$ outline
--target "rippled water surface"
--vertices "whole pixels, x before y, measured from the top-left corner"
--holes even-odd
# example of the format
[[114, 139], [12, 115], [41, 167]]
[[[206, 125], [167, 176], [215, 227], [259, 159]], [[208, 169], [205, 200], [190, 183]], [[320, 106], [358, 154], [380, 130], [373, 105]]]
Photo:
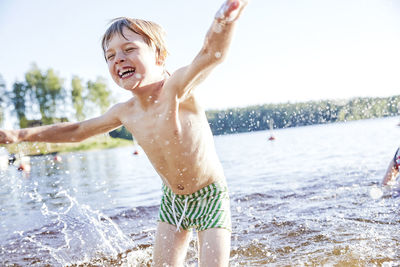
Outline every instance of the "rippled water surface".
[[[269, 133], [264, 131], [215, 137], [217, 150], [224, 167], [231, 193], [233, 228], [231, 258], [231, 266], [400, 266], [400, 239], [399, 188], [384, 189], [379, 185], [388, 164], [399, 143], [400, 129], [397, 125], [399, 118], [382, 119], [275, 130], [276, 141], [268, 141]], [[31, 158], [32, 170], [29, 178], [12, 167], [0, 173], [0, 266], [63, 266], [67, 265], [100, 266], [150, 266], [158, 209], [161, 193], [161, 183], [144, 154], [133, 155], [133, 147], [108, 150], [63, 154], [61, 162], [55, 162], [52, 155]], [[190, 244], [187, 260], [188, 266], [196, 266], [196, 237]]]

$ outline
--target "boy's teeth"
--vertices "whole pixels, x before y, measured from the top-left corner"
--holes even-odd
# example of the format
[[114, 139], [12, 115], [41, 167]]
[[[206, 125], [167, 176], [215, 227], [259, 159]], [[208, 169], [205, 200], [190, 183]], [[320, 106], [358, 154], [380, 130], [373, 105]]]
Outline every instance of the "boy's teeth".
[[118, 74], [121, 78], [125, 77], [129, 75], [134, 72], [135, 72], [135, 69], [133, 68], [128, 68], [130, 69], [126, 69], [122, 71], [119, 71]]

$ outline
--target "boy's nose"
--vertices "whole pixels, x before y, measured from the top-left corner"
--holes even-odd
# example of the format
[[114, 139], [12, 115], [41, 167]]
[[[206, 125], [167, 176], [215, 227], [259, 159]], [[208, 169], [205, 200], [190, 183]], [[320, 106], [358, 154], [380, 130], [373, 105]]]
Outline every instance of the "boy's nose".
[[126, 57], [125, 57], [124, 53], [118, 53], [117, 52], [115, 61], [117, 64], [120, 63], [124, 62]]

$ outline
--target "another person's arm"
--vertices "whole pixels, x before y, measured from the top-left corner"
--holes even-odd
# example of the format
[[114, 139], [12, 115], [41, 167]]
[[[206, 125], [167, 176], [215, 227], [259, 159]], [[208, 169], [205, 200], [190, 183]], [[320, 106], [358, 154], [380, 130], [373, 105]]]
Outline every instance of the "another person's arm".
[[235, 22], [239, 17], [244, 8], [247, 4], [247, 0], [227, 0], [218, 11], [210, 28], [205, 38], [203, 46], [198, 54], [192, 62], [187, 66], [177, 70], [171, 77], [169, 82], [174, 84], [173, 88], [177, 89], [178, 98], [182, 98], [189, 94], [192, 89], [207, 77], [213, 68], [221, 62], [225, 58], [229, 48], [234, 30]]
[[389, 165], [383, 179], [382, 184], [383, 185], [385, 186], [395, 182], [396, 178], [399, 173], [399, 167], [397, 161], [398, 156], [400, 156], [399, 153], [399, 149], [398, 149], [395, 154], [394, 158], [390, 161]]
[[0, 130], [0, 143], [7, 144], [27, 141], [34, 142], [47, 142], [51, 143], [66, 142], [78, 142], [95, 135], [110, 131], [120, 126], [121, 122], [119, 119], [118, 114], [120, 108], [120, 104], [113, 107], [103, 115], [98, 117], [80, 122], [73, 123], [69, 122], [50, 125], [27, 128], [15, 130]]

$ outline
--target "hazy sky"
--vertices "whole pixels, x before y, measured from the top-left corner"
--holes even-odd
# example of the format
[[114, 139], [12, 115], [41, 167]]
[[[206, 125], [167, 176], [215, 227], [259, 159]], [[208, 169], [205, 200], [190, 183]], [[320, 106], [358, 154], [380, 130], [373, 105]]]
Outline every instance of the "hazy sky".
[[[293, 102], [322, 99], [340, 99], [358, 96], [386, 96], [400, 94], [400, 0], [252, 0], [240, 19], [228, 57], [196, 91], [206, 108], [224, 108], [268, 103]], [[206, 33], [216, 12], [223, 1], [211, 0], [194, 1], [160, 0], [58, 0], [0, 0], [0, 73], [6, 81], [9, 89], [16, 80], [21, 80], [34, 61], [43, 71], [53, 67], [65, 81], [65, 87], [70, 88], [70, 80], [73, 74], [92, 81], [98, 76], [106, 77], [116, 97], [122, 99], [131, 96], [113, 84], [103, 58], [100, 41], [110, 19], [121, 16], [127, 16], [152, 20], [162, 25], [166, 31], [170, 55], [166, 63], [170, 72], [181, 66], [189, 64], [201, 47]]]

